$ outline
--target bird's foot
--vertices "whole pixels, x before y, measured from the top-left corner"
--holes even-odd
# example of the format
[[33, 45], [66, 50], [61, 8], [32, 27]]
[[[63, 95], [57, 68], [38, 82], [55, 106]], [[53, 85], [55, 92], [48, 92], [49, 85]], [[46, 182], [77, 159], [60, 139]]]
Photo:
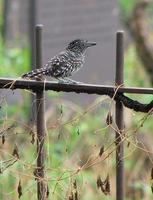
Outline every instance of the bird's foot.
[[67, 84], [70, 83], [66, 80], [58, 80], [58, 83], [61, 84]]
[[59, 79], [59, 82], [58, 83], [71, 84], [81, 84], [81, 82], [78, 82], [74, 80], [70, 79]]

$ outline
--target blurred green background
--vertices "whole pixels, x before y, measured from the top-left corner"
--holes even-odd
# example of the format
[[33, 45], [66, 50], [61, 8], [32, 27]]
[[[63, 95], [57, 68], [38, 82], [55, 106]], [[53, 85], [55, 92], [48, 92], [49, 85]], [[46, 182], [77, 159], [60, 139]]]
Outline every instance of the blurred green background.
[[[50, 195], [49, 199], [70, 199], [70, 195], [74, 192], [73, 183], [76, 179], [80, 199], [84, 200], [89, 199], [94, 199], [98, 200], [103, 199], [115, 199], [115, 155], [114, 134], [113, 127], [115, 127], [115, 123], [108, 126], [106, 120], [108, 113], [111, 112], [114, 121], [114, 105], [108, 97], [99, 97], [86, 107], [78, 105], [68, 100], [61, 98], [62, 94], [51, 92], [45, 92], [51, 104], [46, 111], [46, 130], [47, 134], [46, 141], [46, 182], [48, 185]], [[22, 91], [22, 99], [10, 106], [6, 99], [7, 93], [0, 98], [0, 134], [1, 138], [0, 151], [0, 199], [7, 200], [18, 199], [18, 193], [19, 183], [21, 180], [22, 192], [21, 199], [25, 200], [29, 199], [36, 199], [36, 183], [33, 172], [35, 168], [37, 155], [36, 154], [36, 129], [35, 125], [31, 126], [29, 119], [29, 109], [35, 104], [34, 100], [31, 104], [30, 92]], [[142, 113], [137, 113], [125, 108], [125, 153], [126, 199], [132, 200], [137, 199], [144, 199], [148, 200], [153, 198], [151, 190], [151, 180], [150, 173], [152, 166], [152, 156], [153, 128], [152, 117]], [[24, 72], [30, 70], [30, 44], [24, 45], [24, 47], [7, 47], [4, 41], [2, 31], [0, 32], [0, 76], [18, 78]], [[130, 40], [126, 46], [125, 51], [125, 86], [152, 87], [150, 79], [151, 74], [148, 74], [146, 69], [137, 53], [134, 39], [128, 39]], [[133, 10], [138, 1], [128, 0], [119, 0], [120, 18], [127, 35], [129, 32], [127, 24]], [[96, 181], [99, 174], [104, 181], [106, 177], [109, 173], [111, 191], [109, 195], [105, 196], [97, 187]], [[146, 17], [150, 32], [150, 41], [152, 41], [152, 27], [151, 20], [153, 16], [151, 12], [153, 6], [151, 2], [146, 10], [148, 15]], [[130, 95], [131, 98], [139, 100], [145, 103], [149, 103], [152, 99], [152, 95]], [[3, 1], [0, 0], [0, 30], [3, 30]], [[13, 148], [17, 148], [19, 153], [19, 158], [16, 162], [16, 157], [12, 155]], [[104, 146], [104, 153], [100, 158], [99, 154], [100, 148]]]

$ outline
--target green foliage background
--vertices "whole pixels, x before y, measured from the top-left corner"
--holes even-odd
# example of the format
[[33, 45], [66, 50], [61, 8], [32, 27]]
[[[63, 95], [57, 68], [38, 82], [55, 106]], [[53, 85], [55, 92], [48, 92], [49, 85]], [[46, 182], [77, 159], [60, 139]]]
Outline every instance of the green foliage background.
[[[77, 179], [78, 189], [81, 195], [81, 199], [102, 199], [106, 200], [111, 199], [115, 199], [114, 193], [115, 183], [115, 156], [114, 152], [108, 156], [108, 159], [102, 161], [101, 164], [90, 167], [90, 165], [79, 173], [74, 173], [78, 168], [77, 163], [80, 153], [87, 159], [89, 154], [96, 158], [102, 145], [108, 150], [103, 154], [107, 155], [114, 147], [113, 145], [109, 148], [110, 144], [114, 142], [114, 134], [110, 127], [106, 126], [106, 119], [111, 102], [103, 98], [99, 98], [85, 109], [76, 105], [76, 109], [71, 110], [71, 103], [66, 104], [60, 100], [59, 94], [49, 92], [49, 98], [53, 106], [46, 111], [51, 113], [47, 121], [47, 136], [46, 149], [47, 153], [46, 160], [48, 182], [51, 198], [56, 200], [65, 198], [71, 187], [74, 179]], [[36, 158], [35, 148], [36, 142], [32, 146], [31, 141], [31, 128], [34, 133], [36, 127], [31, 127], [28, 123], [28, 118], [30, 99], [27, 91], [22, 91], [23, 100], [13, 105], [9, 106], [5, 100], [1, 102], [0, 124], [1, 132], [6, 134], [6, 143], [0, 146], [0, 154], [1, 168], [6, 166], [5, 160], [13, 159], [12, 152], [16, 143], [21, 158], [15, 164], [0, 174], [0, 199], [5, 200], [17, 199], [17, 189], [19, 180], [21, 180], [23, 193], [22, 200], [32, 199], [36, 199], [36, 182], [33, 176], [33, 172], [35, 168]], [[30, 50], [29, 46], [19, 48], [13, 47], [6, 47], [3, 40], [2, 36], [0, 36], [0, 77], [8, 77], [19, 78], [23, 72], [29, 71], [30, 65]], [[137, 56], [134, 45], [130, 44], [126, 50], [125, 55], [125, 85], [130, 86], [151, 87], [148, 77]], [[96, 179], [99, 174], [104, 178], [108, 172], [111, 180], [111, 196], [104, 196], [97, 188], [96, 183]], [[128, 17], [133, 7], [135, 1], [131, 0], [120, 0], [121, 13], [124, 13], [124, 18]], [[132, 121], [128, 127], [131, 132], [141, 124], [141, 120], [144, 115], [139, 113], [131, 117]], [[152, 198], [148, 182], [144, 184], [138, 180], [134, 186], [139, 188], [144, 189], [150, 199]], [[151, 134], [153, 126], [151, 116], [140, 130]], [[152, 95], [130, 95], [131, 97], [147, 103], [152, 99]], [[132, 153], [131, 158], [125, 160], [125, 167], [127, 171], [132, 171], [132, 167], [135, 162], [135, 158]], [[128, 155], [134, 148], [133, 146], [129, 148], [125, 145], [125, 154]], [[15, 128], [5, 131], [5, 130], [15, 122]], [[0, 14], [0, 27], [3, 27], [3, 18]], [[0, 10], [2, 10], [2, 0], [0, 0]], [[135, 170], [140, 170], [138, 165]], [[60, 176], [63, 180], [59, 181]]]

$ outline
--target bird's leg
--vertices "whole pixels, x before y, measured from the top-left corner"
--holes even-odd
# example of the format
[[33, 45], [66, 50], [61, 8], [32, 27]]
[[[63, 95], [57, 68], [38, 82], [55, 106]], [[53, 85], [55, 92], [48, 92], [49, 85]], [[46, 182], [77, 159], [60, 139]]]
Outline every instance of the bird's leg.
[[68, 85], [69, 81], [62, 78], [58, 78], [60, 77], [56, 78], [58, 81], [58, 83], [67, 83]]
[[67, 78], [64, 79], [70, 83], [74, 84], [78, 84], [78, 82], [74, 80]]
[[70, 83], [77, 84], [81, 83], [82, 82], [78, 82], [74, 80], [68, 78], [64, 78]]
[[80, 83], [76, 81], [68, 78], [58, 78], [60, 77], [57, 78], [59, 82], [60, 83], [73, 84], [77, 84]]

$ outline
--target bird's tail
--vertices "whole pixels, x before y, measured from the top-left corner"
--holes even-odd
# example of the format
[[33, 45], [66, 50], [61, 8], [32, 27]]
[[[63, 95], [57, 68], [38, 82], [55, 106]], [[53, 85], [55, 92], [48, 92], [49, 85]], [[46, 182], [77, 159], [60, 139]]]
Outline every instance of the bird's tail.
[[48, 71], [45, 66], [44, 68], [36, 69], [22, 75], [22, 78], [29, 78], [29, 79], [33, 78], [37, 78], [43, 75], [47, 75], [48, 73]]

